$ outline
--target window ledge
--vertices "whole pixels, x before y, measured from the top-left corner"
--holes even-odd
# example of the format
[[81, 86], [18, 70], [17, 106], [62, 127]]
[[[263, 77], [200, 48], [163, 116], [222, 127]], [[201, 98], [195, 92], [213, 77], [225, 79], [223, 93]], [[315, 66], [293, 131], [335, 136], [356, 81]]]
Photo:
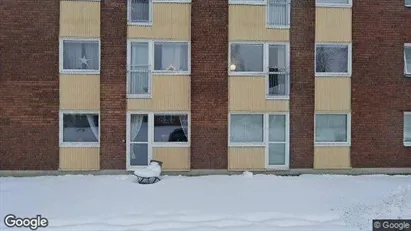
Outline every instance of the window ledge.
[[181, 147], [188, 148], [190, 147], [190, 143], [176, 142], [165, 142], [161, 143], [159, 142], [155, 142], [150, 145], [154, 148], [159, 147], [166, 147], [170, 148], [177, 147], [175, 148]]
[[187, 76], [191, 75], [191, 72], [164, 72], [158, 71], [154, 71], [153, 70], [152, 75], [159, 76], [163, 75], [178, 76]]
[[351, 145], [350, 143], [346, 142], [315, 142], [314, 145], [316, 147], [350, 147]]
[[132, 22], [128, 21], [127, 25], [130, 26], [139, 26], [150, 27], [154, 24], [151, 22]]
[[411, 141], [409, 142], [404, 142], [404, 146], [407, 147], [411, 147]]
[[290, 29], [290, 25], [268, 25], [267, 23], [266, 28], [271, 29]]
[[404, 74], [404, 77], [409, 78], [411, 78], [411, 73], [408, 73]]
[[288, 100], [291, 98], [288, 96], [274, 96], [266, 95], [266, 100]]
[[191, 3], [191, 0], [153, 0], [153, 3]]
[[127, 98], [130, 99], [151, 99], [152, 97], [152, 95], [150, 94], [127, 94]]
[[99, 69], [98, 71], [92, 71], [94, 70], [90, 71], [76, 70], [60, 70], [60, 74], [71, 75], [99, 75], [100, 73]]
[[349, 73], [330, 73], [332, 72], [328, 73], [317, 73], [316, 71], [315, 76], [316, 77], [343, 77], [350, 78], [351, 76], [351, 74]]
[[259, 76], [264, 77], [268, 74], [261, 72], [229, 72], [229, 76], [231, 76], [236, 77], [234, 76], [242, 77]]
[[60, 143], [59, 147], [64, 148], [96, 148], [100, 147], [100, 143], [85, 143], [77, 142], [79, 143], [73, 142], [68, 142], [66, 143]]
[[266, 170], [289, 170], [289, 167], [285, 165], [268, 165], [266, 168]]
[[352, 8], [352, 4], [316, 4], [316, 7], [327, 8]]
[[266, 5], [265, 1], [255, 2], [257, 1], [246, 1], [248, 0], [240, 1], [232, 1], [230, 0], [229, 3], [231, 5]]
[[232, 147], [266, 147], [266, 144], [260, 143], [231, 143], [227, 146]]

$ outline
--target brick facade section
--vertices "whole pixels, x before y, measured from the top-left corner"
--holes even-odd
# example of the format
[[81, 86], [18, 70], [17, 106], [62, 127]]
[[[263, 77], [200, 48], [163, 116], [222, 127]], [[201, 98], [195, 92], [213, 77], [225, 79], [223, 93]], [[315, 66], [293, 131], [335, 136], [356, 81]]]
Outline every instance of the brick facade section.
[[57, 170], [59, 162], [59, 56], [59, 1], [41, 0], [21, 0], [17, 1], [0, 1], [0, 8], [1, 15], [0, 24], [0, 150], [0, 170]]
[[406, 8], [403, 1], [381, 0], [378, 5], [372, 0], [365, 0], [361, 1], [354, 1], [353, 8], [353, 58], [352, 95], [352, 144], [351, 153], [352, 167], [356, 168], [363, 167], [411, 167], [411, 147], [403, 147], [403, 111], [411, 111], [411, 78], [404, 78], [404, 43], [411, 43], [411, 8]]
[[191, 37], [191, 73], [191, 169], [227, 169], [228, 165], [228, 78], [227, 72], [228, 68], [228, 0], [192, 0]]
[[100, 121], [101, 136], [100, 143], [100, 161], [101, 169], [126, 169], [126, 108], [127, 104], [126, 97], [126, 80], [127, 34], [127, 1], [123, 0], [110, 0], [108, 1], [101, 1], [101, 76], [100, 88], [101, 100]]
[[313, 168], [314, 152], [314, 125], [315, 95], [315, 72], [314, 67], [315, 49], [315, 12], [316, 8], [315, 4], [315, 0], [306, 0], [302, 1], [291, 1], [291, 18], [290, 41], [290, 54], [291, 76], [290, 99], [290, 168]]

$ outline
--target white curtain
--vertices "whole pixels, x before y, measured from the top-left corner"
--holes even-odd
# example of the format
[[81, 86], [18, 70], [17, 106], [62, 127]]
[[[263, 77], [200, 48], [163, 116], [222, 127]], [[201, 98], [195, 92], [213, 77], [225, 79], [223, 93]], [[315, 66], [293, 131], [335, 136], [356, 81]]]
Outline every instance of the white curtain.
[[269, 0], [268, 6], [269, 8], [268, 23], [269, 25], [282, 26], [288, 26], [289, 24], [289, 9], [290, 5], [289, 0]]
[[150, 0], [131, 0], [131, 13], [130, 17], [131, 21], [136, 22], [146, 22], [150, 21], [150, 16], [149, 18], [150, 11], [149, 4]]
[[184, 43], [160, 43], [155, 45], [155, 54], [156, 70], [177, 71], [188, 71], [188, 45]]
[[[141, 128], [144, 116], [145, 115], [132, 115], [131, 118], [131, 140], [130, 140], [131, 142], [134, 141], [137, 136], [138, 135]], [[131, 151], [131, 155], [132, 159], [135, 159], [136, 157], [133, 151]]]
[[87, 115], [87, 119], [91, 129], [97, 141], [99, 140], [98, 127], [95, 125], [94, 120], [94, 115]]
[[131, 48], [131, 65], [130, 69], [129, 90], [129, 94], [143, 94], [148, 93], [149, 89], [149, 77], [148, 52], [148, 43], [132, 43]]
[[[63, 69], [81, 69], [94, 70], [98, 70], [99, 62], [99, 51], [98, 42], [89, 42], [81, 41], [83, 42], [75, 41], [63, 41]], [[83, 58], [86, 58], [85, 62], [81, 62]]]
[[184, 133], [188, 141], [188, 116], [186, 115], [180, 115], [179, 118], [180, 123]]

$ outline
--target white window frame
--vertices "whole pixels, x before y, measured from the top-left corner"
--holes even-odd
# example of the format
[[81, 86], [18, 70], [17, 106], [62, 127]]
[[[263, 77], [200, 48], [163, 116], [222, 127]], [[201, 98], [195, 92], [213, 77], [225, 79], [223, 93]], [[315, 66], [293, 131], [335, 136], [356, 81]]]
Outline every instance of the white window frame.
[[[314, 116], [314, 146], [337, 146], [350, 147], [351, 145], [351, 113], [333, 112], [316, 112]], [[346, 115], [347, 121], [347, 142], [326, 142], [316, 141], [316, 129], [317, 131], [316, 124], [316, 116], [318, 115]]]
[[406, 7], [411, 7], [411, 3], [409, 4], [406, 3], [406, 0], [404, 0], [404, 3]]
[[328, 3], [319, 3], [318, 0], [316, 0], [316, 7], [324, 7], [341, 8], [351, 8], [352, 6], [352, 0], [349, 0], [349, 3], [348, 4], [344, 4]]
[[[247, 77], [251, 76], [255, 76], [259, 77], [260, 76], [265, 78], [265, 99], [271, 100], [282, 99], [289, 99], [290, 93], [291, 76], [290, 73], [290, 42], [268, 42], [246, 41], [231, 41], [229, 42], [228, 65], [228, 75], [231, 77], [240, 77], [244, 76]], [[272, 45], [282, 45], [286, 46], [286, 60], [288, 76], [288, 81], [287, 88], [288, 94], [283, 96], [273, 96], [268, 94], [269, 92], [269, 47]], [[231, 71], [231, 46], [232, 44], [259, 45], [263, 45], [263, 72], [239, 72]]]
[[[169, 40], [155, 40], [133, 39], [128, 39], [127, 44], [127, 91], [126, 89], [127, 98], [152, 98], [152, 91], [153, 85], [152, 87], [153, 82], [152, 80], [153, 76], [190, 76], [191, 72], [191, 41]], [[155, 43], [186, 43], [188, 47], [188, 54], [187, 58], [188, 66], [188, 71], [178, 71], [174, 72], [162, 71], [158, 71], [154, 70], [154, 64], [155, 60], [154, 53], [154, 47]], [[129, 84], [130, 84], [129, 77], [130, 79], [131, 51], [131, 43], [148, 43], [148, 64], [149, 66], [148, 93], [144, 94], [128, 94]]]
[[267, 1], [266, 6], [266, 28], [273, 29], [289, 29], [291, 24], [291, 1], [293, 0], [287, 0], [288, 8], [288, 24], [286, 25], [273, 25], [269, 24], [269, 5], [268, 1], [270, 0], [265, 0]]
[[238, 5], [266, 5], [266, 1], [268, 0], [260, 0], [256, 1], [250, 0], [228, 0], [229, 2], [229, 4]]
[[405, 116], [411, 116], [411, 112], [404, 112], [403, 123], [403, 142], [404, 146], [409, 147], [411, 147], [411, 141], [406, 141], [405, 138], [406, 133], [405, 130]]
[[411, 51], [411, 43], [405, 43], [404, 46], [404, 75], [407, 77], [411, 77], [411, 66], [408, 71], [407, 67], [407, 62], [405, 48], [409, 48]]
[[127, 0], [127, 19], [128, 25], [135, 26], [152, 26], [153, 24], [153, 12], [154, 14], [153, 5], [153, 0], [149, 0], [149, 18], [148, 22], [135, 22], [131, 21], [131, 4], [132, 0]]
[[[147, 142], [133, 142], [134, 143], [148, 143], [148, 164], [152, 160], [153, 148], [165, 147], [169, 148], [180, 147], [184, 147], [189, 148], [191, 145], [191, 113], [187, 111], [174, 111], [160, 112], [138, 111], [132, 110], [127, 112], [126, 131], [126, 152], [127, 170], [139, 169], [140, 168], [144, 168], [147, 166], [130, 166], [130, 147], [131, 143], [130, 139], [131, 125], [131, 115], [137, 114], [142, 115], [148, 115], [148, 138]], [[187, 115], [187, 142], [154, 142], [154, 115]]]
[[[352, 75], [352, 43], [316, 43], [315, 46], [314, 68], [316, 77], [334, 77], [332, 76], [339, 77], [351, 77]], [[347, 65], [347, 72], [317, 72], [316, 68], [317, 64], [317, 46], [322, 46], [320, 45], [324, 45], [328, 46], [332, 45], [339, 46], [348, 46], [348, 54], [347, 59], [348, 64]]]
[[[257, 147], [264, 148], [265, 156], [265, 168], [268, 169], [284, 170], [289, 169], [290, 157], [290, 124], [289, 113], [285, 112], [274, 112], [270, 113], [262, 112], [230, 112], [228, 116], [228, 148], [240, 148]], [[230, 135], [231, 137], [231, 115], [262, 115], [263, 119], [262, 129], [263, 131], [263, 142], [231, 142]], [[283, 142], [269, 142], [269, 115], [278, 115], [285, 116], [286, 120], [285, 121], [286, 125], [285, 144], [285, 165], [269, 165], [269, 143], [285, 143]]]
[[[61, 110], [59, 113], [59, 147], [100, 147], [101, 135], [101, 118], [100, 111], [90, 110], [91, 111], [78, 110], [80, 111], [74, 110]], [[98, 142], [65, 142], [63, 141], [64, 131], [64, 123], [63, 116], [66, 114], [97, 114], [98, 116], [99, 123], [98, 132]]]
[[[75, 38], [61, 37], [59, 43], [59, 66], [60, 74], [77, 74], [92, 75], [96, 75], [100, 74], [101, 66], [101, 39], [81, 38]], [[98, 60], [99, 64], [98, 66], [98, 70], [94, 70], [74, 69], [64, 69], [64, 45], [64, 41], [74, 41], [78, 42], [81, 41], [90, 42], [90, 41], [94, 42], [98, 42], [99, 50], [99, 55]]]
[[193, 1], [189, 0], [153, 0], [154, 3], [190, 3]]

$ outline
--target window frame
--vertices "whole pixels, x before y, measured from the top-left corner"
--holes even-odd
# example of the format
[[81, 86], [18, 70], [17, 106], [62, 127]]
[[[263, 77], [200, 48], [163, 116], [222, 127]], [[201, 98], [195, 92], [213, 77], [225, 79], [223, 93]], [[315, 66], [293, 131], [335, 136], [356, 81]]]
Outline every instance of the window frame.
[[411, 139], [410, 141], [406, 141], [405, 138], [406, 134], [405, 125], [405, 118], [406, 116], [410, 116], [411, 118], [411, 111], [409, 112], [404, 112], [403, 121], [403, 145], [406, 147], [411, 147]]
[[[93, 75], [99, 75], [101, 70], [101, 39], [87, 38], [78, 38], [64, 37], [60, 37], [59, 46], [59, 73], [62, 74], [72, 74]], [[98, 44], [99, 50], [98, 48], [99, 55], [98, 60], [99, 64], [98, 66], [98, 70], [75, 69], [64, 69], [64, 42], [67, 41], [74, 41], [79, 42], [83, 41], [88, 42], [97, 42]]]
[[318, 0], [316, 0], [316, 7], [322, 7], [339, 8], [352, 8], [353, 4], [352, 0], [347, 0], [350, 2], [347, 4], [329, 3], [319, 3]]
[[411, 1], [408, 5], [406, 1], [407, 0], [404, 0], [404, 3], [405, 7], [411, 7]]
[[[351, 145], [351, 113], [337, 112], [316, 112], [314, 116], [314, 146], [317, 147], [325, 146], [329, 146], [334, 147], [332, 146], [350, 147]], [[347, 133], [347, 141], [345, 142], [324, 142], [318, 141], [316, 140], [317, 126], [316, 128], [317, 123], [316, 118], [317, 120], [317, 115], [346, 115], [346, 119], [347, 123], [346, 125]]]
[[[127, 84], [126, 92], [127, 98], [140, 98], [147, 99], [152, 98], [153, 76], [191, 76], [191, 41], [171, 40], [159, 40], [137, 39], [127, 39], [127, 63], [126, 86]], [[155, 55], [154, 51], [154, 47], [156, 43], [186, 43], [188, 47], [187, 54], [187, 62], [188, 71], [178, 71], [174, 72], [162, 71], [158, 71], [154, 70]], [[132, 43], [148, 43], [148, 62], [149, 70], [148, 85], [149, 85], [148, 89], [148, 93], [144, 94], [128, 94], [128, 90], [130, 86], [130, 80], [129, 82], [130, 77], [131, 57], [131, 47]]]
[[[290, 119], [289, 112], [230, 112], [228, 115], [228, 148], [264, 148], [265, 162], [265, 169], [285, 170], [289, 169], [290, 159]], [[231, 142], [231, 115], [261, 115], [263, 118], [262, 130], [263, 130], [263, 142]], [[281, 142], [269, 142], [269, 116], [279, 116], [285, 116], [285, 133], [286, 131], [285, 138], [285, 165], [269, 165], [269, 143], [283, 143]]]
[[271, 29], [289, 29], [291, 24], [291, 4], [292, 0], [286, 0], [288, 5], [288, 20], [287, 25], [273, 25], [269, 24], [269, 1], [271, 0], [265, 0], [266, 4], [266, 14], [265, 21], [266, 19], [265, 25], [266, 23], [266, 28]]
[[139, 22], [131, 21], [131, 6], [132, 0], [127, 0], [127, 24], [131, 26], [147, 26], [151, 27], [153, 24], [153, 12], [154, 14], [153, 5], [153, 1], [155, 0], [148, 0], [149, 2], [149, 20], [146, 22]]
[[250, 0], [228, 0], [229, 2], [229, 4], [234, 5], [266, 5], [266, 1], [268, 0], [260, 0], [256, 1]]
[[[101, 118], [100, 111], [94, 110], [61, 110], [59, 113], [59, 147], [100, 147], [101, 137]], [[64, 115], [66, 115], [67, 114], [97, 114], [99, 123], [98, 130], [98, 142], [64, 142], [63, 138], [64, 134]]]
[[[406, 48], [409, 48], [411, 52], [411, 43], [405, 43], [404, 46], [404, 73], [405, 77], [411, 77], [411, 66], [409, 67], [409, 71], [407, 65], [406, 51], [405, 53]], [[410, 61], [411, 63], [411, 60]]]
[[[314, 61], [314, 65], [315, 77], [351, 77], [352, 75], [352, 43], [346, 43], [326, 42], [318, 42], [320, 43], [315, 43], [315, 48], [314, 53], [315, 51]], [[332, 45], [337, 46], [346, 46], [348, 47], [347, 64], [347, 72], [317, 72], [317, 46], [323, 46], [328, 46]]]
[[[289, 99], [290, 95], [291, 76], [290, 49], [290, 42], [270, 42], [248, 41], [230, 41], [228, 49], [229, 49], [228, 56], [228, 73], [229, 77], [250, 77], [248, 76], [265, 77], [265, 100], [278, 100], [285, 99], [283, 100]], [[286, 61], [288, 77], [287, 90], [288, 94], [284, 95], [273, 96], [268, 94], [269, 92], [269, 47], [272, 45], [282, 45], [286, 47]], [[231, 71], [231, 46], [232, 44], [259, 45], [263, 45], [263, 72], [243, 72], [245, 71], [239, 72]]]

